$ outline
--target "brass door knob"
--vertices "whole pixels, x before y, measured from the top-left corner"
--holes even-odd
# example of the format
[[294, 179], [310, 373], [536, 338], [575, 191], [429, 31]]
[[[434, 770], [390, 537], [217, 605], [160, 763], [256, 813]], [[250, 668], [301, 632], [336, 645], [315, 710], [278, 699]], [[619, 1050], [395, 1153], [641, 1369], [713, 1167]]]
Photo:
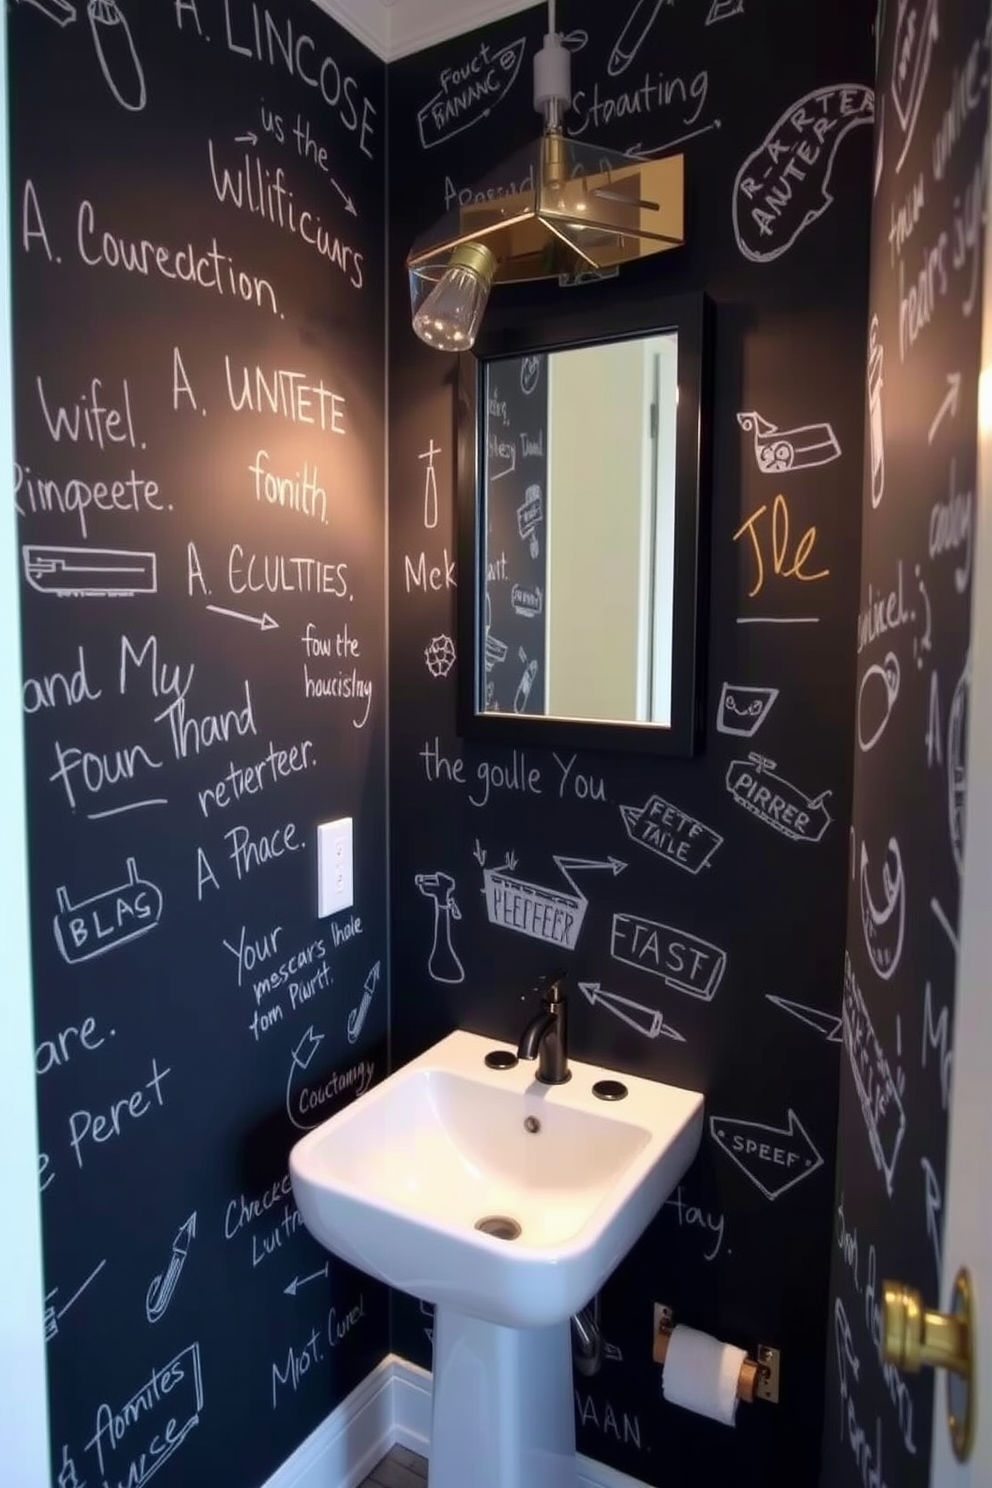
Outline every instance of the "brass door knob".
[[958, 1460], [966, 1462], [974, 1436], [972, 1291], [969, 1273], [962, 1268], [955, 1279], [951, 1313], [926, 1310], [919, 1292], [898, 1283], [884, 1282], [882, 1329], [882, 1360], [904, 1372], [915, 1373], [926, 1367], [948, 1371], [948, 1421], [953, 1447]]

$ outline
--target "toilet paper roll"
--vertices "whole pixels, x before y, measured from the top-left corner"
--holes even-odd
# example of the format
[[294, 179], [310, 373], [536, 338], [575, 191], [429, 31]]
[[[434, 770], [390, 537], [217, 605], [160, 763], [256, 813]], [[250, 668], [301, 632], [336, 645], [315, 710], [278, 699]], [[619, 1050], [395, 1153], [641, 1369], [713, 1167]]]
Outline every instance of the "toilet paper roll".
[[709, 1335], [679, 1324], [673, 1329], [665, 1358], [662, 1381], [663, 1395], [667, 1402], [696, 1412], [728, 1425], [734, 1425], [738, 1401], [737, 1384], [747, 1351], [721, 1342]]

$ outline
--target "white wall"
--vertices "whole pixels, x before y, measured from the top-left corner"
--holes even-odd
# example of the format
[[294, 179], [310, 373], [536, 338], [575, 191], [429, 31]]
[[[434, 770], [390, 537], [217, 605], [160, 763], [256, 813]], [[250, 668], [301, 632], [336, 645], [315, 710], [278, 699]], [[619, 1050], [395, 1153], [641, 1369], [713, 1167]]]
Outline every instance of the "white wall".
[[[44, 1342], [32, 993], [29, 952], [17, 537], [12, 485], [13, 461], [9, 226], [6, 210], [0, 223], [0, 581], [0, 909], [3, 951], [0, 999], [0, 1275], [0, 1482], [8, 1488], [49, 1488]], [[0, 24], [0, 202], [9, 203], [8, 152], [8, 98], [5, 27]]]

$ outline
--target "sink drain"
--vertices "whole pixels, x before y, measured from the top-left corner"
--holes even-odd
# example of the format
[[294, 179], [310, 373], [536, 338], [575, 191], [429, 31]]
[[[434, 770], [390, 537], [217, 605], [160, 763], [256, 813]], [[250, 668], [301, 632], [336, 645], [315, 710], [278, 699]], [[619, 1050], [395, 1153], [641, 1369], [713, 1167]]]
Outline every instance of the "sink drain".
[[475, 1225], [476, 1229], [488, 1235], [507, 1241], [518, 1239], [522, 1232], [520, 1224], [512, 1218], [505, 1216], [488, 1216], [477, 1221]]

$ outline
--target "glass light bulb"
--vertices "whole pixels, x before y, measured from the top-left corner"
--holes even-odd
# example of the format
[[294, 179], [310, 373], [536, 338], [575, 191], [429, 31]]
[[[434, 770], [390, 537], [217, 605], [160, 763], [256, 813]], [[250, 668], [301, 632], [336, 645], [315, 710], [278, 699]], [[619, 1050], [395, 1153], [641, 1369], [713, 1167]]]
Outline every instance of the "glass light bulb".
[[447, 352], [467, 351], [473, 346], [486, 308], [497, 262], [491, 251], [482, 244], [466, 244], [456, 248], [441, 279], [414, 315], [413, 328], [418, 337], [432, 348]]

